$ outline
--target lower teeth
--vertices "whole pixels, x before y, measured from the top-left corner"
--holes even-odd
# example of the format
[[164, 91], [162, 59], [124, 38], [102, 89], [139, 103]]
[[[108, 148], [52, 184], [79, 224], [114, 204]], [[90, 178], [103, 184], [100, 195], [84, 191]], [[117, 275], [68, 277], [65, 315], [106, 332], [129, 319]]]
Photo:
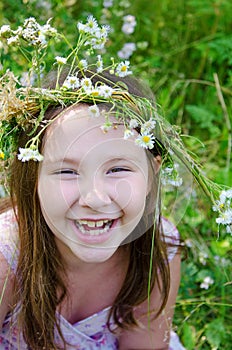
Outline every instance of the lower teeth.
[[103, 229], [95, 229], [85, 230], [83, 226], [77, 222], [76, 223], [76, 224], [78, 228], [81, 232], [82, 234], [91, 235], [100, 235], [108, 231], [112, 223], [112, 222], [107, 223]]

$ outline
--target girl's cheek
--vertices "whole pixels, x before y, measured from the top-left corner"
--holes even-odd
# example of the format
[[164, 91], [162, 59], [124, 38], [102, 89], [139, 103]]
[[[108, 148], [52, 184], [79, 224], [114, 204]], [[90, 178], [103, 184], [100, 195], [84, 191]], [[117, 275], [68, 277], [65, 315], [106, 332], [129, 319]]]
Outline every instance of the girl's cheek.
[[61, 201], [69, 207], [75, 202], [79, 200], [80, 194], [79, 188], [77, 184], [70, 181], [64, 181], [59, 184], [59, 188], [57, 190], [57, 194], [59, 198], [60, 202]]
[[118, 202], [118, 203], [122, 209], [125, 208], [125, 209], [132, 206], [134, 207], [138, 207], [138, 210], [139, 209], [144, 206], [144, 201], [145, 203], [146, 198], [147, 180], [146, 182], [144, 178], [140, 179], [134, 179], [134, 181], [130, 181], [126, 179], [123, 179], [117, 182], [114, 187], [113, 192], [113, 196], [114, 201]]
[[124, 208], [125, 207], [130, 203], [133, 196], [133, 190], [132, 185], [129, 180], [128, 182], [126, 179], [121, 179], [123, 180], [118, 180], [114, 185], [112, 189], [113, 197], [114, 201], [118, 202], [120, 204], [121, 208]]
[[38, 192], [39, 190], [39, 196], [41, 203], [49, 209], [56, 208], [67, 208], [71, 206], [79, 197], [79, 192], [78, 185], [73, 183], [70, 181], [59, 181], [51, 179], [52, 180], [46, 179], [42, 179], [39, 183]]

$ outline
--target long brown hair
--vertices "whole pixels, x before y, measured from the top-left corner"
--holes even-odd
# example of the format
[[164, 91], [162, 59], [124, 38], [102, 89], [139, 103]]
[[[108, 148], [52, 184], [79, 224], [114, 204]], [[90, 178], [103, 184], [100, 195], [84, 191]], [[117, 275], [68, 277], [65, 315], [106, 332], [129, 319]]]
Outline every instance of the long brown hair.
[[[21, 162], [15, 159], [11, 167], [10, 182], [11, 196], [16, 204], [15, 210], [18, 223], [20, 243], [18, 265], [16, 276], [17, 283], [20, 287], [18, 291], [18, 299], [20, 306], [19, 318], [24, 338], [28, 346], [33, 350], [50, 349], [59, 349], [55, 342], [54, 335], [54, 327], [56, 327], [65, 346], [65, 341], [56, 317], [56, 311], [67, 293], [65, 278], [65, 267], [58, 249], [55, 243], [54, 236], [47, 225], [42, 214], [37, 193], [38, 171], [38, 163], [33, 161]], [[143, 218], [136, 229], [143, 230], [144, 234], [127, 245], [130, 252], [130, 257], [128, 271], [122, 287], [117, 296], [112, 306], [109, 317], [113, 316], [115, 324], [122, 328], [127, 328], [137, 324], [133, 314], [133, 308], [148, 298], [149, 290], [158, 284], [161, 292], [162, 302], [160, 309], [156, 311], [156, 317], [160, 314], [167, 302], [170, 282], [166, 248], [163, 238], [160, 217], [160, 211], [156, 213], [156, 226], [153, 225], [154, 210], [157, 210], [158, 205], [152, 205], [155, 209]], [[153, 170], [153, 187], [150, 193], [149, 202], [159, 201], [160, 197], [158, 187], [159, 175], [154, 176]], [[52, 119], [61, 112], [61, 106], [50, 106], [45, 118]], [[142, 94], [134, 80], [126, 79], [126, 83], [130, 93]], [[28, 137], [24, 134], [20, 139], [19, 147], [24, 147]], [[150, 154], [148, 158], [161, 154], [158, 145], [154, 150], [154, 155]], [[144, 231], [144, 225], [148, 225], [146, 231]], [[152, 261], [152, 270], [149, 269]], [[149, 162], [152, 168], [152, 161]]]
[[12, 204], [10, 198], [8, 197], [3, 197], [1, 198], [0, 199], [0, 214], [12, 208]]

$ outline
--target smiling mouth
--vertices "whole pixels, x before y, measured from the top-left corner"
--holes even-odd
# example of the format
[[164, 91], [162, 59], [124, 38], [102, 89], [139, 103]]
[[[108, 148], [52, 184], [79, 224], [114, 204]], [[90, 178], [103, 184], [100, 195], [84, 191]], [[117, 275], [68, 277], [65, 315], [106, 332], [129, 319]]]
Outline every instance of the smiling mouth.
[[80, 231], [83, 234], [95, 236], [100, 235], [105, 233], [112, 227], [113, 223], [116, 220], [109, 220], [105, 219], [107, 220], [100, 220], [96, 221], [88, 220], [76, 220], [75, 223], [76, 226]]

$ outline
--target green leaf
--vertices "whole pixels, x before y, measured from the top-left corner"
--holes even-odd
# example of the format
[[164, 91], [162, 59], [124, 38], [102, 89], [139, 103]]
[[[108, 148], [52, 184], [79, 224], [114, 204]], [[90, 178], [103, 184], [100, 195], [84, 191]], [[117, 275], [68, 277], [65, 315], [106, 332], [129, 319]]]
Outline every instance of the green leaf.
[[205, 334], [208, 342], [214, 350], [219, 349], [219, 347], [225, 336], [224, 334], [225, 332], [224, 324], [222, 319], [216, 319], [207, 324], [206, 326], [206, 330]]
[[186, 107], [185, 107], [187, 111], [200, 128], [204, 129], [208, 129], [208, 130], [214, 137], [220, 133], [220, 132], [217, 126], [216, 127], [214, 123], [218, 121], [216, 115], [215, 115], [210, 111], [209, 111], [208, 107], [204, 106], [186, 105]]
[[196, 343], [195, 332], [195, 328], [192, 326], [186, 323], [184, 323], [183, 328], [183, 334], [181, 339], [184, 345], [185, 346], [186, 346], [188, 350], [194, 350], [195, 348]]
[[227, 238], [220, 241], [212, 241], [211, 244], [212, 249], [214, 254], [218, 255], [222, 257], [226, 257], [231, 248], [231, 243], [229, 239], [230, 238]]

